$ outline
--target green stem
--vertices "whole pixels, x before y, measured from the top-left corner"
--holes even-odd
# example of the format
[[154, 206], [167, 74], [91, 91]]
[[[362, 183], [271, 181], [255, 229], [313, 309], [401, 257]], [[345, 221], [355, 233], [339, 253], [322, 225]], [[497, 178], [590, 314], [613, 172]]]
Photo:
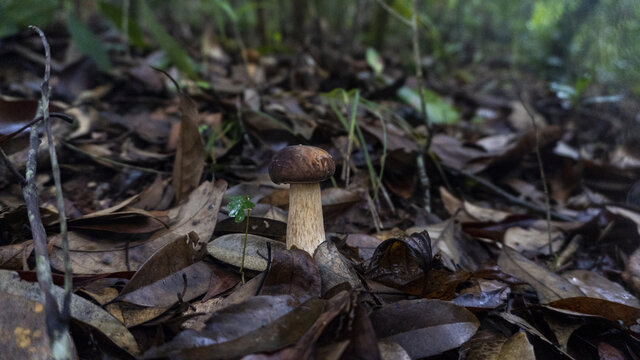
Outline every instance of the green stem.
[[240, 271], [242, 283], [244, 284], [245, 283], [244, 270], [244, 265], [245, 257], [247, 242], [249, 225], [250, 211], [251, 210], [247, 210], [247, 216], [245, 222], [246, 222], [245, 235], [244, 239], [242, 255]]

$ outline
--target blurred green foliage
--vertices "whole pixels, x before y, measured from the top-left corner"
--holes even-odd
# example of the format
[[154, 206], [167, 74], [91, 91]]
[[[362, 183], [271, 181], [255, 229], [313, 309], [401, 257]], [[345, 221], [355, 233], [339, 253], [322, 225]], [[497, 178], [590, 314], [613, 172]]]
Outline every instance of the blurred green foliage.
[[43, 28], [52, 23], [56, 10], [60, 10], [60, 1], [56, 0], [0, 0], [0, 38], [14, 34], [23, 29], [28, 25], [32, 24]]
[[[502, 0], [420, 0], [418, 17], [423, 53], [431, 58], [432, 70], [442, 75], [463, 66], [496, 60], [517, 68], [532, 69], [550, 80], [572, 85], [586, 76], [592, 79], [591, 83], [625, 88], [640, 94], [640, 43], [635, 39], [640, 29], [640, 2], [636, 0], [542, 0], [524, 1]], [[185, 48], [195, 48], [197, 38], [177, 40], [176, 36], [198, 35], [208, 28], [212, 28], [223, 45], [238, 49], [238, 37], [248, 45], [266, 52], [293, 49], [302, 36], [318, 40], [318, 29], [323, 29], [323, 41], [347, 49], [364, 49], [372, 47], [382, 54], [394, 52], [410, 65], [411, 29], [382, 9], [376, 0], [192, 0], [177, 3], [158, 0], [130, 0], [131, 8], [128, 14], [128, 38], [131, 45], [140, 48], [154, 46], [164, 48], [169, 61], [186, 73], [194, 76], [196, 69]], [[67, 26], [76, 41], [90, 43], [88, 29], [96, 31], [94, 23], [83, 27], [75, 19], [64, 12], [64, 4], [70, 0], [0, 0], [0, 37], [9, 36], [32, 24], [42, 27], [61, 21], [71, 22]], [[100, 15], [119, 31], [123, 31], [123, 0], [75, 0], [74, 5], [97, 2]], [[400, 16], [410, 19], [413, 11], [411, 0], [385, 0], [387, 4]], [[108, 65], [101, 50], [86, 49], [104, 69]], [[187, 47], [183, 41], [193, 41]]]

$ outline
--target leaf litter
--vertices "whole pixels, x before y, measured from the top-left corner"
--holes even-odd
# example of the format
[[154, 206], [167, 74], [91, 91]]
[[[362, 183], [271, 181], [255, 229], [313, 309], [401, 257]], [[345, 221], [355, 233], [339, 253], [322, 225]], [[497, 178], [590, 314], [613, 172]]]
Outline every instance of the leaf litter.
[[[595, 149], [596, 133], [577, 134], [544, 108], [534, 113], [541, 141], [537, 144], [525, 107], [506, 91], [479, 90], [471, 84], [442, 85], [428, 80], [427, 111], [436, 125], [429, 153], [422, 153], [428, 133], [419, 119], [415, 80], [404, 73], [382, 88], [373, 78], [393, 72], [393, 55], [345, 53], [323, 48], [327, 63], [293, 61], [293, 55], [272, 56], [253, 49], [250, 63], [233, 62], [223, 46], [215, 44], [224, 61], [203, 60], [203, 74], [212, 74], [209, 86], [178, 76], [174, 68], [167, 68], [175, 89], [143, 59], [111, 62], [110, 76], [73, 82], [57, 71], [62, 101], [88, 100], [75, 108], [58, 101], [50, 110], [74, 116], [76, 124], [55, 123], [54, 132], [62, 164], [65, 205], [69, 214], [69, 239], [74, 282], [71, 313], [73, 326], [86, 331], [72, 334], [81, 359], [108, 353], [120, 358], [247, 359], [365, 358], [369, 359], [596, 358], [605, 353], [629, 357], [640, 352], [640, 269], [638, 192], [639, 161], [627, 147], [610, 142]], [[12, 332], [0, 331], [0, 343], [11, 357], [22, 358], [29, 351], [50, 355], [33, 267], [32, 242], [19, 189], [4, 167], [0, 171], [0, 298], [4, 305], [0, 317]], [[272, 155], [290, 144], [312, 144], [328, 151], [343, 174], [322, 185], [322, 207], [328, 239], [313, 254], [284, 248], [288, 205], [288, 188], [271, 183], [265, 173]], [[19, 129], [30, 121], [35, 110], [34, 94], [26, 91], [18, 99], [0, 97], [0, 142], [12, 163], [22, 169], [27, 150]], [[60, 283], [63, 260], [50, 177], [42, 170], [39, 185], [55, 283]], [[539, 146], [552, 192], [551, 248], [544, 218], [544, 194], [533, 152]], [[233, 195], [256, 204], [244, 223], [236, 223], [238, 208]], [[241, 285], [238, 271], [245, 234], [247, 282]], [[425, 189], [420, 177], [420, 161], [424, 161], [432, 188]], [[481, 129], [472, 123], [472, 114], [487, 114]], [[80, 65], [73, 70], [84, 77], [98, 71]], [[432, 194], [431, 213], [425, 210], [424, 190]], [[310, 60], [318, 49], [306, 49], [300, 55]], [[164, 51], [176, 53], [176, 44], [168, 44]], [[27, 351], [18, 340], [31, 342]]]

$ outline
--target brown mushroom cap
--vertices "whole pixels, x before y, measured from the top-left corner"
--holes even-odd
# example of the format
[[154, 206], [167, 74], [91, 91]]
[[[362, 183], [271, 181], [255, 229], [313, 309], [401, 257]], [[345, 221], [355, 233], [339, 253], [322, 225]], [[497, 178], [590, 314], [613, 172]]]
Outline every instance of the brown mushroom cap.
[[330, 154], [321, 148], [311, 146], [299, 145], [295, 145], [286, 147], [275, 154], [269, 167], [269, 174], [272, 181], [277, 184], [284, 183], [314, 183], [324, 181], [333, 175], [335, 171], [335, 164]]

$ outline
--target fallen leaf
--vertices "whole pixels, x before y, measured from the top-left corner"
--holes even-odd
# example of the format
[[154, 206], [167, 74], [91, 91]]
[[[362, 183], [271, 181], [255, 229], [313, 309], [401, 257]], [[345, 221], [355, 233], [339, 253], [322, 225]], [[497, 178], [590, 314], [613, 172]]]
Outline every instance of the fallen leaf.
[[371, 314], [371, 321], [379, 338], [392, 340], [400, 345], [405, 349], [412, 359], [422, 358], [437, 355], [461, 345], [474, 335], [480, 324], [477, 318], [469, 311], [464, 308], [445, 301], [429, 299], [421, 299], [419, 300], [402, 300], [392, 304], [386, 305]]
[[[172, 225], [169, 229], [164, 229], [152, 234], [150, 238], [137, 239], [128, 243], [124, 240], [110, 238], [98, 241], [90, 236], [75, 239], [76, 243], [71, 249], [70, 253], [72, 266], [74, 273], [87, 274], [136, 270], [154, 253], [168, 243], [185, 234], [194, 231], [199, 238], [208, 240], [215, 228], [221, 201], [227, 185], [224, 181], [220, 180], [214, 183], [206, 181], [191, 193], [187, 202], [168, 211], [168, 216]], [[51, 258], [51, 263], [54, 268], [62, 271], [64, 267], [62, 249], [55, 245]]]
[[604, 277], [592, 271], [575, 269], [563, 273], [562, 276], [573, 284], [579, 287], [582, 293], [588, 297], [604, 299], [609, 301], [621, 303], [633, 307], [640, 308], [640, 301], [634, 296], [625, 290], [623, 286]]
[[204, 168], [205, 156], [204, 145], [198, 129], [197, 121], [198, 117], [197, 104], [189, 97], [181, 91], [179, 92], [180, 100], [181, 121], [180, 130], [180, 135], [173, 167], [172, 179], [172, 183], [175, 193], [176, 203], [182, 203], [187, 197], [198, 185]]
[[361, 284], [358, 275], [350, 265], [346, 258], [340, 253], [333, 242], [329, 241], [325, 241], [319, 245], [314, 253], [313, 259], [318, 268], [321, 277], [322, 291], [324, 295], [327, 291], [335, 286], [345, 282], [350, 284], [351, 288], [358, 288]]
[[[236, 233], [234, 234], [229, 234], [218, 237], [207, 244], [207, 252], [216, 259], [240, 268], [243, 257], [243, 249], [245, 237], [245, 233]], [[268, 254], [267, 243], [271, 243], [272, 253], [278, 250], [286, 250], [285, 243], [261, 236], [251, 234], [247, 234], [246, 249], [244, 255], [244, 267], [249, 270], [262, 271], [266, 270]]]
[[614, 323], [621, 323], [637, 334], [640, 334], [640, 327], [638, 322], [640, 318], [640, 308], [630, 306], [623, 304], [602, 299], [586, 297], [581, 297], [565, 298], [550, 302], [545, 307], [557, 310], [565, 310], [577, 315], [595, 316], [607, 319]]
[[504, 246], [498, 260], [498, 264], [503, 271], [519, 278], [531, 285], [536, 291], [541, 303], [547, 303], [566, 298], [584, 296], [580, 289], [562, 277], [526, 258], [516, 251], [511, 248]]
[[[279, 299], [272, 296], [263, 297], [255, 297], [246, 304], [226, 310], [230, 312], [234, 309], [245, 309], [245, 320], [224, 322], [228, 326], [239, 328], [235, 334], [243, 334], [231, 339], [228, 334], [221, 333], [215, 330], [219, 325], [205, 328], [203, 332], [214, 331], [211, 335], [220, 334], [219, 342], [209, 337], [201, 335], [192, 330], [185, 330], [171, 341], [157, 348], [152, 348], [143, 355], [142, 359], [151, 359], [169, 357], [179, 357], [186, 360], [191, 359], [230, 359], [253, 353], [274, 351], [296, 343], [314, 324], [322, 312], [327, 300], [311, 299], [290, 311], [271, 321], [269, 317], [265, 317], [266, 313], [274, 313], [273, 301], [265, 299]], [[260, 307], [266, 311], [260, 316], [256, 316], [259, 312], [257, 306], [249, 306], [252, 302], [261, 301], [266, 303]], [[292, 298], [284, 294], [281, 298], [286, 302], [281, 307], [284, 311], [287, 307], [286, 300]], [[252, 324], [247, 324], [248, 319], [253, 319]]]
[[[105, 335], [115, 344], [121, 348], [133, 354], [139, 353], [138, 345], [131, 333], [118, 321], [100, 307], [87, 300], [72, 293], [71, 298], [71, 317], [91, 326]], [[13, 295], [17, 295], [27, 299], [43, 303], [44, 299], [38, 283], [29, 283], [21, 280], [16, 272], [0, 270], [0, 290]], [[52, 289], [55, 299], [61, 307], [64, 294], [64, 289], [53, 285]]]
[[272, 262], [266, 275], [260, 294], [265, 295], [272, 295], [289, 294], [299, 301], [302, 302], [314, 297], [319, 297], [321, 294], [321, 279], [319, 271], [311, 256], [305, 251], [297, 249], [279, 251], [279, 250], [272, 251]]
[[0, 291], [0, 303], [2, 303], [2, 311], [0, 311], [0, 323], [2, 323], [2, 330], [0, 330], [0, 346], [4, 357], [8, 359], [53, 359], [53, 354], [46, 328], [44, 306], [42, 303], [21, 296]]
[[424, 276], [431, 266], [432, 254], [430, 239], [428, 234], [425, 230], [424, 232], [415, 234], [397, 239], [394, 238], [386, 240], [379, 245], [371, 259], [366, 266], [365, 275], [371, 279], [393, 287], [402, 287]]
[[176, 304], [181, 300], [185, 302], [190, 301], [203, 294], [208, 290], [208, 281], [211, 277], [212, 271], [212, 266], [204, 262], [200, 261], [179, 270], [171, 274], [159, 279], [154, 282], [129, 291], [119, 296], [115, 300], [146, 307], [162, 308], [167, 309]]
[[488, 330], [480, 330], [463, 347], [467, 355], [466, 360], [509, 360], [513, 359], [532, 360], [536, 359], [533, 346], [527, 338], [525, 332], [520, 331], [508, 338], [499, 333]]
[[122, 290], [120, 294], [121, 296], [167, 277], [201, 260], [205, 256], [206, 246], [206, 241], [202, 241], [194, 231], [184, 235], [167, 244], [152, 255], [138, 270], [133, 277]]

